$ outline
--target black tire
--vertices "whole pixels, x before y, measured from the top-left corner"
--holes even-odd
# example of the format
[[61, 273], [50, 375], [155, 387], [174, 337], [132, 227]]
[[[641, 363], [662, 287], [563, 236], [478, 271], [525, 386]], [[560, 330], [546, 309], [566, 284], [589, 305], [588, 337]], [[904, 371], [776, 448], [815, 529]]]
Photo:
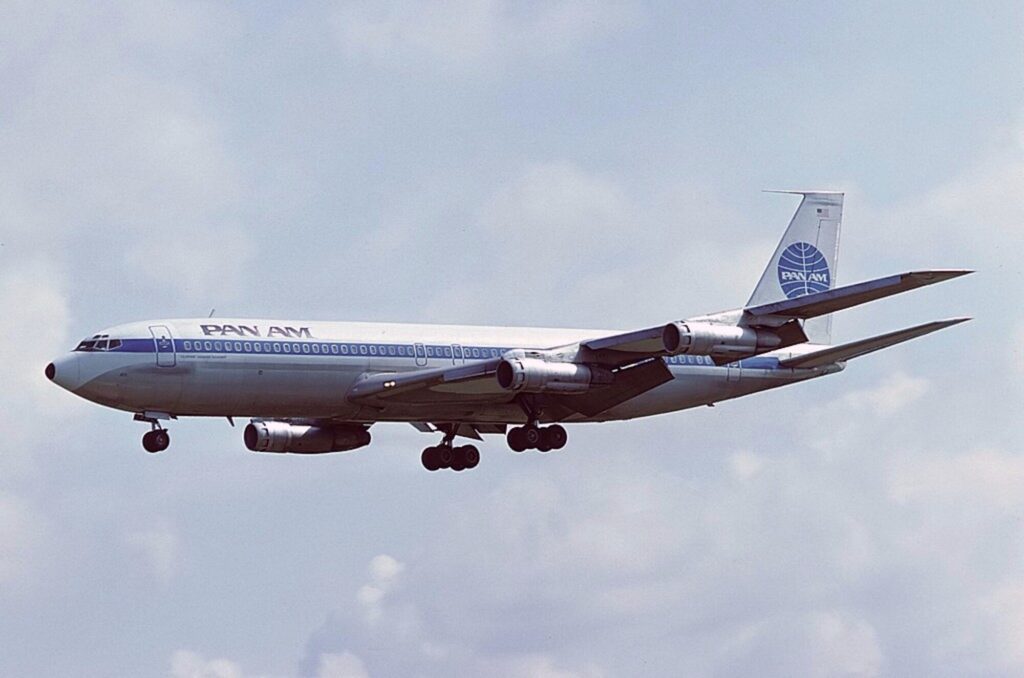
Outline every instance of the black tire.
[[546, 428], [544, 431], [544, 436], [548, 443], [551, 449], [556, 450], [562, 449], [567, 444], [567, 433], [563, 426], [557, 424]]
[[448, 445], [441, 445], [434, 448], [437, 452], [437, 456], [439, 464], [439, 468], [451, 468], [454, 456], [452, 447]]
[[539, 428], [532, 426], [528, 426], [523, 429], [524, 440], [528, 449], [538, 449], [542, 439], [542, 434]]
[[170, 446], [170, 437], [168, 431], [161, 429], [157, 430], [152, 432], [154, 434], [153, 441], [157, 451], [164, 451]]
[[514, 427], [507, 432], [507, 444], [513, 451], [519, 453], [525, 451], [527, 447], [522, 427]]
[[465, 470], [466, 466], [465, 447], [456, 447], [452, 449], [452, 460], [450, 466], [451, 470], [458, 472]]
[[142, 444], [145, 450], [149, 453], [155, 453], [160, 451], [155, 442], [154, 439], [155, 430], [145, 433], [142, 439]]
[[480, 454], [478, 448], [472, 445], [468, 445], [463, 448], [463, 457], [464, 467], [467, 469], [471, 469], [476, 467], [480, 460]]
[[421, 462], [425, 469], [432, 472], [439, 470], [440, 466], [440, 460], [435, 447], [429, 447], [424, 449], [421, 455]]

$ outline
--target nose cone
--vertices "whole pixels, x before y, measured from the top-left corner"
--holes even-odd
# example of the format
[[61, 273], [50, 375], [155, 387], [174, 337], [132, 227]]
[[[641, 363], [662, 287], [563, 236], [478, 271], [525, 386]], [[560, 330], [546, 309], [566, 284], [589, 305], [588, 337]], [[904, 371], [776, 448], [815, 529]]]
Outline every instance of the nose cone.
[[62, 387], [70, 391], [74, 391], [81, 386], [80, 367], [78, 357], [73, 353], [62, 356], [46, 366], [44, 371], [47, 378]]

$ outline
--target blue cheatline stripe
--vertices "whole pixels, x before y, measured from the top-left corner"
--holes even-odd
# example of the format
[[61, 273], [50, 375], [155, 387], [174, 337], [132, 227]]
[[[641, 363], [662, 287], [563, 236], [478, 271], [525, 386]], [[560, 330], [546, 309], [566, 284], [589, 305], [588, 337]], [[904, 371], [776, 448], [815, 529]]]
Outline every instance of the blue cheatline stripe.
[[[174, 351], [179, 354], [299, 355], [308, 356], [351, 357], [376, 357], [416, 359], [414, 344], [384, 344], [353, 342], [316, 342], [308, 341], [196, 339], [174, 339]], [[495, 358], [512, 349], [497, 347], [461, 346], [462, 358], [469, 360]], [[121, 346], [113, 351], [140, 353], [156, 353], [155, 341], [150, 338], [137, 339], [124, 339]], [[678, 355], [663, 358], [670, 365], [715, 366], [709, 356]], [[424, 345], [427, 359], [453, 359], [453, 345]], [[742, 361], [742, 367], [777, 368], [778, 360], [774, 358], [755, 358]], [[763, 361], [756, 364], [750, 361]]]

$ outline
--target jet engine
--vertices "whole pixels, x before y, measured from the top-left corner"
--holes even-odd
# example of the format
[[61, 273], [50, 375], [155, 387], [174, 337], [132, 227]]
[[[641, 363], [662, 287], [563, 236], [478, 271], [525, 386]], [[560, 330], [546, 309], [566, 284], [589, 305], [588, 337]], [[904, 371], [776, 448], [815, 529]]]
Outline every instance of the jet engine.
[[663, 342], [666, 351], [673, 355], [686, 354], [720, 356], [745, 356], [779, 347], [783, 342], [779, 335], [773, 332], [723, 324], [675, 322], [665, 326], [663, 333]]
[[244, 441], [247, 448], [255, 452], [266, 452], [312, 454], [347, 451], [368, 445], [372, 438], [365, 426], [355, 424], [333, 426], [318, 426], [294, 424], [278, 421], [253, 420], [244, 430]]
[[506, 356], [498, 365], [496, 372], [497, 383], [504, 389], [517, 392], [536, 393], [544, 392], [575, 393], [586, 392], [594, 384], [611, 383], [612, 374], [601, 368], [566, 362], [554, 362], [536, 358], [517, 356]]

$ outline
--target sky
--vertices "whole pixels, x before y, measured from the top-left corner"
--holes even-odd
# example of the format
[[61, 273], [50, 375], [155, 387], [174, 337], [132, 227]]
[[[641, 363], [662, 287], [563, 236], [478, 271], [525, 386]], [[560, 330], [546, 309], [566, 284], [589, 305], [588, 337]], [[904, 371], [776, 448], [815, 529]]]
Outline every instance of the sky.
[[[731, 3], [456, 0], [295, 3], [51, 2], [0, 1], [0, 486], [0, 675], [237, 677], [492, 676], [1015, 676], [1024, 674], [1024, 298], [1024, 7], [1014, 2]], [[175, 421], [170, 450], [148, 456], [138, 442], [145, 426], [54, 387], [41, 374], [45, 364], [100, 328], [140, 319], [207, 315], [635, 329], [743, 304], [795, 208], [794, 197], [761, 192], [770, 188], [826, 188], [847, 192], [839, 283], [927, 267], [975, 268], [973, 276], [844, 312], [833, 322], [836, 340], [851, 340], [939, 318], [972, 315], [975, 321], [853, 362], [840, 375], [705, 408], [636, 421], [572, 427], [560, 453], [513, 455], [497, 436], [483, 442], [480, 467], [463, 474], [424, 472], [418, 452], [438, 440], [401, 424], [374, 426], [371, 448], [313, 458], [252, 454], [225, 420]]]

